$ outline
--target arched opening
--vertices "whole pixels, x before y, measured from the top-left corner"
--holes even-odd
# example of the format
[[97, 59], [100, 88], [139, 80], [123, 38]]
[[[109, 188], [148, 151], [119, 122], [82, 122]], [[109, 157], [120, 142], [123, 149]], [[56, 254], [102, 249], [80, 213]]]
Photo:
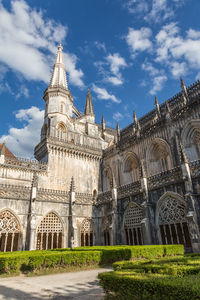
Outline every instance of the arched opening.
[[189, 160], [190, 161], [194, 161], [200, 159], [200, 120], [191, 120], [186, 126], [183, 130], [181, 137], [181, 140], [185, 150], [187, 156]]
[[0, 214], [0, 251], [4, 252], [9, 251], [17, 251], [19, 248], [19, 243], [22, 236], [22, 235], [19, 222], [16, 216], [8, 210], [3, 210]]
[[84, 219], [81, 225], [80, 231], [81, 235], [81, 247], [86, 246], [93, 246], [93, 235], [92, 220], [90, 219]]
[[111, 235], [110, 237], [111, 229], [112, 221], [112, 217], [111, 215], [109, 216], [104, 217], [103, 222], [103, 229], [104, 245], [106, 246], [111, 245]]
[[140, 206], [133, 202], [134, 203], [130, 203], [125, 213], [124, 218], [124, 227], [126, 240], [126, 244], [129, 245], [142, 245], [143, 243], [143, 239], [141, 227], [141, 222], [143, 217], [142, 213], [142, 209]]
[[112, 172], [110, 167], [106, 167], [104, 170], [103, 175], [103, 189], [104, 193], [106, 191], [110, 191], [112, 189], [113, 181]]
[[55, 213], [51, 212], [44, 217], [40, 223], [37, 229], [37, 238], [36, 249], [39, 250], [45, 250], [49, 249], [60, 248], [62, 247], [63, 227], [61, 222], [59, 218]]
[[66, 131], [66, 127], [64, 123], [62, 122], [60, 122], [57, 126], [57, 130], [62, 132], [65, 133]]
[[148, 176], [151, 176], [168, 170], [172, 168], [172, 163], [171, 154], [169, 146], [164, 140], [160, 139], [155, 139], [152, 143], [148, 151], [147, 160], [148, 172]]
[[139, 175], [139, 166], [138, 161], [135, 154], [133, 153], [129, 153], [126, 158], [124, 164], [124, 183], [127, 184], [134, 182], [139, 180], [140, 176]]
[[191, 247], [191, 241], [187, 222], [186, 217], [186, 204], [181, 198], [179, 199], [173, 195], [168, 193], [168, 194], [161, 198], [158, 203], [157, 212], [157, 222], [159, 229], [160, 237], [163, 244], [183, 244], [187, 247]]

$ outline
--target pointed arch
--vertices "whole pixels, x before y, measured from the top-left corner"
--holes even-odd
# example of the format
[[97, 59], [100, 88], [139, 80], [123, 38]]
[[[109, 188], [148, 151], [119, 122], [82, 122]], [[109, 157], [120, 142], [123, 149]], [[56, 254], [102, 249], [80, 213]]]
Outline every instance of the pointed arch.
[[168, 143], [164, 140], [160, 138], [154, 138], [147, 150], [147, 154], [146, 158], [147, 164], [147, 172], [148, 176], [151, 176], [168, 170], [172, 168], [173, 166], [172, 161], [172, 157], [170, 147]]
[[81, 246], [93, 246], [93, 224], [92, 219], [86, 218], [82, 221], [80, 229], [81, 239]]
[[183, 198], [179, 194], [172, 192], [167, 192], [161, 196], [157, 204], [156, 213], [156, 226], [158, 231], [159, 239], [162, 244], [183, 244], [188, 247], [191, 247], [191, 243], [189, 231], [186, 217], [187, 213], [187, 204]]
[[191, 161], [192, 161], [200, 159], [200, 119], [195, 119], [197, 120], [190, 120], [183, 129], [181, 136], [181, 141], [183, 145], [187, 156], [190, 162]]
[[142, 207], [136, 203], [135, 202], [131, 202], [125, 211], [124, 216], [123, 225], [125, 233], [126, 241], [127, 245], [139, 245], [143, 244], [143, 239], [142, 235], [141, 222], [143, 218], [143, 216]]
[[113, 183], [113, 176], [111, 168], [108, 164], [107, 166], [104, 167], [103, 172], [103, 189], [104, 193], [106, 191], [110, 191], [112, 189]]
[[12, 210], [6, 208], [0, 211], [0, 251], [6, 252], [7, 251], [15, 251], [19, 250], [20, 242], [22, 239], [22, 230], [21, 223], [18, 217]]
[[57, 130], [62, 131], [60, 132], [66, 133], [66, 126], [63, 122], [59, 122], [57, 126]]
[[40, 221], [37, 227], [37, 236], [36, 249], [39, 250], [44, 250], [56, 248], [62, 248], [63, 240], [63, 223], [62, 221], [56, 212], [52, 211], [48, 213], [40, 220]]
[[136, 154], [132, 152], [128, 152], [125, 157], [123, 163], [124, 182], [124, 184], [128, 184], [139, 180], [140, 179], [139, 168], [139, 161]]

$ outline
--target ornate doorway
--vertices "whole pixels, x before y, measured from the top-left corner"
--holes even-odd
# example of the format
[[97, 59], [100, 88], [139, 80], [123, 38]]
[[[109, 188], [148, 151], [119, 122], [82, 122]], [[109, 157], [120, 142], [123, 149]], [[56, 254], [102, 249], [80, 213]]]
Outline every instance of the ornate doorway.
[[129, 245], [141, 245], [143, 244], [143, 240], [141, 226], [141, 222], [143, 217], [142, 214], [142, 210], [140, 206], [133, 202], [134, 203], [130, 203], [125, 213], [124, 222], [124, 227], [126, 239], [126, 244]]
[[187, 247], [191, 247], [191, 243], [188, 226], [186, 218], [186, 204], [182, 201], [170, 195], [168, 195], [168, 196], [162, 199], [158, 205], [158, 224], [161, 238], [162, 244], [183, 244]]
[[61, 222], [59, 218], [55, 213], [51, 212], [44, 217], [40, 223], [37, 230], [37, 240], [36, 249], [39, 250], [44, 250], [57, 248], [61, 248], [62, 246], [63, 227]]
[[19, 246], [19, 242], [22, 235], [20, 228], [20, 224], [15, 215], [8, 210], [5, 210], [0, 213], [0, 250], [1, 252], [12, 251], [17, 251]]
[[81, 234], [81, 247], [84, 246], [93, 246], [93, 235], [92, 220], [90, 219], [84, 219], [81, 225], [81, 230], [80, 228]]

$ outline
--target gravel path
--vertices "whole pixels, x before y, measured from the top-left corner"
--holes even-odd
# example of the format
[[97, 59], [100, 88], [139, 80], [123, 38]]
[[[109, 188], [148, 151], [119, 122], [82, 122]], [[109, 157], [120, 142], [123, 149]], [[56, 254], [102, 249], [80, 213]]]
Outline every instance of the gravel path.
[[99, 300], [104, 298], [102, 288], [98, 284], [97, 274], [100, 272], [110, 271], [110, 269], [106, 269], [102, 268], [102, 269], [89, 270], [83, 271], [58, 274], [42, 276], [32, 277], [20, 277], [0, 278], [0, 300], [39, 300], [43, 299], [66, 300], [72, 299], [87, 300]]

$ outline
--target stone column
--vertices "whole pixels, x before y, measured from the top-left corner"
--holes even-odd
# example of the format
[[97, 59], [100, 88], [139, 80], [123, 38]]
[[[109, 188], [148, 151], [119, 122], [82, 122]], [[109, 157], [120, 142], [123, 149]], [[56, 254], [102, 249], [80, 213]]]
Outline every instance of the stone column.
[[117, 244], [117, 229], [118, 225], [117, 214], [117, 189], [118, 188], [114, 187], [112, 189], [112, 206], [113, 204], [112, 211], [112, 243], [110, 244], [115, 245]]
[[28, 229], [27, 234], [29, 234], [29, 250], [36, 250], [36, 216], [35, 212], [36, 204], [37, 191], [38, 183], [38, 177], [36, 173], [34, 173], [32, 183], [31, 194], [30, 205], [28, 221], [28, 225], [27, 227]]
[[152, 230], [150, 220], [150, 206], [148, 195], [148, 185], [147, 178], [144, 166], [143, 161], [141, 161], [141, 167], [140, 171], [141, 181], [141, 190], [142, 188], [144, 202], [142, 203], [143, 209], [143, 218], [141, 222], [142, 232], [143, 236], [143, 240], [144, 244], [148, 244], [146, 245], [152, 244]]
[[69, 209], [68, 226], [68, 243], [69, 247], [73, 249], [73, 248], [78, 246], [78, 236], [77, 231], [76, 216], [74, 212], [75, 200], [75, 187], [74, 180], [73, 176], [71, 180], [70, 191], [70, 196]]

